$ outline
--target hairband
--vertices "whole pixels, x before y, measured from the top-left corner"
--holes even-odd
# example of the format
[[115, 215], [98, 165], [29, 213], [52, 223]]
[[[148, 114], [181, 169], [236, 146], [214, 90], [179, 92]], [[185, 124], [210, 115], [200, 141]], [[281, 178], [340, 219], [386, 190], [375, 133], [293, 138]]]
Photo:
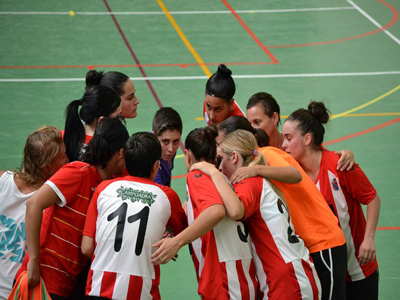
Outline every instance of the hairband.
[[253, 152], [253, 156], [256, 157], [258, 155], [258, 151], [256, 148]]

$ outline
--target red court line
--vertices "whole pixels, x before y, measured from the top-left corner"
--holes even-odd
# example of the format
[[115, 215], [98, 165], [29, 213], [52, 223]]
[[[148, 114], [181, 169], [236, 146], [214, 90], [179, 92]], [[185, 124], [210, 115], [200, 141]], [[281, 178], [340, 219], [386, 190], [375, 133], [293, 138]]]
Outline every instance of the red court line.
[[217, 66], [222, 63], [226, 65], [262, 65], [275, 64], [272, 62], [218, 62], [216, 63], [206, 63], [202, 64], [198, 63], [186, 63], [154, 64], [112, 64], [90, 65], [56, 65], [44, 66], [46, 65], [38, 66], [0, 66], [0, 69], [56, 69], [79, 68], [92, 69], [99, 68], [127, 68], [132, 67], [130, 68], [137, 67], [139, 68], [144, 67], [179, 67], [184, 68], [194, 66], [206, 65], [207, 66]]
[[400, 121], [400, 117], [395, 119], [376, 126], [359, 132], [343, 137], [324, 143], [323, 146], [329, 145], [349, 139], [368, 133], [378, 130], [387, 126], [391, 125]]
[[380, 230], [400, 230], [400, 227], [378, 227], [375, 229]]
[[300, 44], [286, 45], [282, 45], [266, 46], [269, 48], [281, 48], [302, 47], [331, 44], [342, 42], [350, 40], [358, 39], [364, 37], [370, 36], [393, 26], [398, 20], [399, 16], [399, 14], [395, 8], [382, 0], [378, 0], [376, 1], [380, 2], [386, 6], [392, 11], [393, 15], [393, 17], [390, 22], [382, 27], [379, 28], [370, 32], [365, 33], [350, 37], [322, 42], [308, 43]]
[[231, 12], [248, 33], [260, 47], [266, 54], [270, 57], [274, 64], [279, 64], [279, 62], [270, 51], [258, 38], [253, 32], [246, 24], [242, 19], [230, 5], [226, 0], [222, 0], [222, 1], [225, 5]]
[[187, 177], [187, 174], [183, 174], [183, 175], [172, 176], [172, 179], [177, 179]]

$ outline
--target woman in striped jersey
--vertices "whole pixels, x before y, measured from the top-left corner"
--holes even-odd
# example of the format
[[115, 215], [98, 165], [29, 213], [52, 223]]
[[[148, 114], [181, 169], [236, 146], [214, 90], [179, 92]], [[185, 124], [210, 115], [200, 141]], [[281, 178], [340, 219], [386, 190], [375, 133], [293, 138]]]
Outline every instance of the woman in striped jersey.
[[[240, 299], [257, 299], [257, 284], [254, 265], [251, 254], [244, 223], [232, 220], [226, 216], [224, 204], [209, 176], [197, 170], [188, 172], [187, 180], [187, 214], [189, 227], [173, 238], [163, 239], [153, 246], [159, 248], [152, 256], [152, 263], [166, 263], [177, 253], [180, 248], [189, 243], [198, 281], [198, 293], [204, 300], [219, 299], [217, 300]], [[216, 154], [216, 132], [211, 128], [198, 128], [190, 132], [185, 141], [185, 161], [187, 170], [189, 171], [191, 165], [199, 161], [214, 162]]]
[[[314, 101], [309, 104], [308, 109], [299, 109], [292, 113], [286, 120], [283, 126], [284, 143], [283, 141], [283, 149], [299, 162], [307, 174], [318, 187], [331, 209], [337, 217], [346, 238], [347, 252], [347, 280], [346, 287], [347, 299], [378, 299], [378, 265], [376, 260], [375, 237], [376, 226], [378, 221], [380, 205], [380, 199], [376, 191], [360, 167], [356, 163], [349, 171], [340, 171], [336, 168], [339, 157], [335, 152], [324, 149], [321, 145], [323, 141], [325, 129], [323, 125], [329, 121], [329, 112], [323, 103]], [[366, 221], [360, 204], [367, 205], [367, 219]]]
[[[287, 206], [284, 199], [279, 190], [263, 177], [254, 177], [245, 179], [234, 186], [234, 192], [214, 165], [203, 162], [192, 166], [191, 170], [199, 170], [210, 176], [224, 202], [228, 216], [234, 220], [246, 220], [251, 241], [252, 254], [255, 264], [260, 287], [259, 299], [320, 299], [320, 283], [307, 249], [302, 239], [296, 235], [292, 224]], [[239, 168], [243, 166], [260, 165], [265, 165], [265, 158], [257, 152], [257, 144], [253, 134], [244, 130], [238, 130], [226, 136], [219, 146], [221, 159], [220, 169], [228, 178]]]
[[125, 166], [122, 149], [129, 136], [125, 127], [117, 118], [103, 118], [97, 127], [95, 133], [84, 154], [84, 162], [76, 161], [65, 165], [56, 173], [26, 202], [26, 236], [28, 252], [16, 277], [17, 279], [20, 272], [27, 270], [29, 287], [35, 286], [42, 277], [53, 300], [67, 298], [72, 291], [76, 283], [76, 277], [84, 268], [88, 260], [81, 252], [80, 248], [86, 215], [91, 197], [99, 183], [105, 179], [109, 179], [115, 174], [121, 174]]

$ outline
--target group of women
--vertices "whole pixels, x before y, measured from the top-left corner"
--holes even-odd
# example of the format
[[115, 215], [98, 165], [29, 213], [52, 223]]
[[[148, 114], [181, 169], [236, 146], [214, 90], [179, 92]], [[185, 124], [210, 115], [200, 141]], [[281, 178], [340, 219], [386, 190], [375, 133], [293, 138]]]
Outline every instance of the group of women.
[[[174, 258], [180, 248], [188, 243], [198, 280], [198, 294], [205, 299], [347, 299], [377, 299], [379, 279], [374, 237], [379, 214], [380, 199], [367, 177], [354, 161], [351, 151], [332, 152], [323, 148], [324, 126], [329, 119], [329, 112], [322, 102], [311, 102], [307, 109], [296, 110], [284, 121], [282, 134], [279, 132], [280, 110], [278, 103], [269, 93], [259, 92], [250, 97], [247, 106], [247, 120], [234, 98], [236, 88], [230, 70], [224, 65], [220, 65], [217, 72], [207, 81], [203, 111], [207, 127], [192, 130], [185, 139], [185, 162], [187, 170], [187, 198], [184, 204], [189, 226], [175, 237], [166, 237], [153, 245], [152, 264], [164, 264]], [[123, 147], [129, 136], [122, 120], [136, 117], [138, 101], [132, 80], [122, 73], [89, 71], [86, 78], [86, 89], [82, 98], [67, 105], [65, 129], [61, 134], [51, 127], [34, 132], [27, 140], [26, 147], [40, 147], [46, 154], [36, 169], [41, 171], [34, 178], [31, 163], [39, 160], [34, 151], [25, 150], [23, 167], [17, 173], [5, 172], [0, 179], [0, 198], [14, 190], [10, 200], [12, 209], [20, 212], [19, 220], [14, 224], [24, 224], [28, 254], [7, 268], [7, 283], [0, 287], [2, 293], [9, 291], [17, 269], [21, 266], [17, 274], [27, 270], [29, 286], [35, 286], [42, 276], [52, 299], [80, 299], [85, 282], [84, 275], [88, 260], [81, 252], [80, 247], [87, 209], [94, 190], [101, 181], [124, 174]], [[173, 161], [168, 168], [170, 174], [182, 130], [179, 116], [179, 123], [171, 131], [176, 131], [175, 146], [165, 157]], [[5, 207], [0, 206], [2, 216], [12, 218]], [[365, 219], [360, 203], [367, 205], [367, 219]], [[30, 140], [41, 133], [40, 143]], [[164, 119], [175, 112], [163, 112]], [[165, 134], [161, 130], [156, 136]]]

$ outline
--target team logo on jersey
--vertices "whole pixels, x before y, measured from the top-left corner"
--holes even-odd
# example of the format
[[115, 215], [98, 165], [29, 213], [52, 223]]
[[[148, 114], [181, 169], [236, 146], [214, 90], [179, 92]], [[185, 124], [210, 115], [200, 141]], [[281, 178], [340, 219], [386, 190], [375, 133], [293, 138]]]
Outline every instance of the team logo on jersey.
[[194, 174], [195, 177], [198, 178], [202, 177], [203, 174], [199, 173], [201, 174]]
[[331, 182], [333, 190], [337, 191], [339, 190], [339, 186], [336, 178], [333, 178], [332, 182]]
[[141, 202], [150, 206], [155, 202], [155, 197], [156, 199], [157, 195], [147, 191], [141, 190], [135, 190], [131, 188], [127, 188], [122, 186], [116, 191], [117, 193], [117, 197], [121, 198], [124, 201], [129, 199], [132, 202]]
[[21, 263], [24, 257], [26, 252], [25, 241], [25, 223], [16, 223], [16, 221], [4, 215], [0, 215], [0, 259], [4, 260], [8, 260], [15, 263]]

